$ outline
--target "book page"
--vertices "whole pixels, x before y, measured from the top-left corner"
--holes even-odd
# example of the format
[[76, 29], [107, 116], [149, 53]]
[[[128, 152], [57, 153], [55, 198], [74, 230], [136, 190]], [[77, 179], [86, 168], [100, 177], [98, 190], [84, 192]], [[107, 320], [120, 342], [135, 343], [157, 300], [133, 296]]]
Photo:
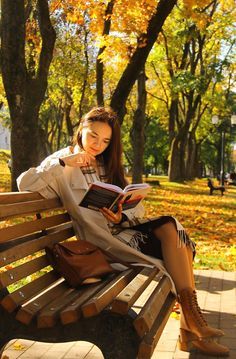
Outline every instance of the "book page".
[[146, 188], [142, 188], [131, 191], [126, 192], [123, 196], [120, 196], [120, 198], [118, 200], [111, 208], [112, 211], [115, 212], [118, 210], [118, 203], [122, 202], [122, 210], [127, 210], [135, 207], [145, 198], [151, 187], [149, 186], [144, 187]]
[[119, 193], [123, 192], [122, 188], [119, 187], [119, 186], [108, 183], [105, 183], [100, 181], [96, 181], [92, 184], [98, 186], [99, 186], [103, 188], [109, 189], [110, 190], [115, 191]]
[[149, 184], [145, 183], [140, 183], [138, 184], [131, 184], [127, 185], [124, 189], [124, 192], [132, 191], [136, 189], [149, 188], [150, 186]]

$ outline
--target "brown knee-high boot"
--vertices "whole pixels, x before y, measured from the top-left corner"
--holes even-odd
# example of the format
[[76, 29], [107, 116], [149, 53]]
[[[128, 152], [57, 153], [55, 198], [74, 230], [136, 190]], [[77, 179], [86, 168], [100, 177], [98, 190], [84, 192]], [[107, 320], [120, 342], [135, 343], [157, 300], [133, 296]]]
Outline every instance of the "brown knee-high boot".
[[198, 339], [207, 338], [218, 337], [224, 335], [224, 334], [221, 330], [210, 327], [207, 323], [201, 311], [197, 301], [196, 291], [191, 288], [186, 288], [179, 293], [179, 300], [184, 317], [187, 326], [186, 330], [196, 335]]

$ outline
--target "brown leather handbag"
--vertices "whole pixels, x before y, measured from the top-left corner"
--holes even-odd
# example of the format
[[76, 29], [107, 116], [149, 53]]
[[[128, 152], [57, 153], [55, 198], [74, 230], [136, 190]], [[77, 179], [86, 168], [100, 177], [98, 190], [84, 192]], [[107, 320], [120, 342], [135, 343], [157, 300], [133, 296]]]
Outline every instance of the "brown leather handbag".
[[[75, 240], [77, 241], [72, 241], [54, 244], [52, 247], [45, 247], [46, 253], [52, 266], [58, 273], [64, 277], [70, 286], [75, 287], [83, 283], [89, 283], [91, 278], [98, 280], [114, 271], [101, 250], [97, 247], [91, 243], [83, 240]], [[94, 283], [94, 280], [90, 281]]]

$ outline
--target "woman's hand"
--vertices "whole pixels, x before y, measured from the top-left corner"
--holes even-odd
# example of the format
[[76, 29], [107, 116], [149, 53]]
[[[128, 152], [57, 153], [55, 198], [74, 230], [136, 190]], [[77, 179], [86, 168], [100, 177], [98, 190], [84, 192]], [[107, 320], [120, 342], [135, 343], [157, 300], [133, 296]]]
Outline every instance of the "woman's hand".
[[107, 220], [115, 224], [119, 224], [121, 222], [122, 218], [122, 203], [119, 203], [118, 207], [118, 211], [115, 213], [110, 210], [109, 209], [104, 207], [100, 209], [100, 211], [104, 216]]
[[64, 157], [61, 158], [61, 159], [65, 164], [66, 166], [75, 167], [79, 167], [91, 165], [92, 162], [96, 161], [95, 157], [85, 152], [81, 152]]

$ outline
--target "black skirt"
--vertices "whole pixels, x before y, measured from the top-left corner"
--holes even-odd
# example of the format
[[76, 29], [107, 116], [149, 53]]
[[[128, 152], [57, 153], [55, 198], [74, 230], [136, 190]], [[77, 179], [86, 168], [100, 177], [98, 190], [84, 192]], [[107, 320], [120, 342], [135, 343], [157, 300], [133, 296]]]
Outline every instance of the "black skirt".
[[[170, 216], [162, 216], [158, 218], [149, 222], [132, 226], [132, 229], [139, 231], [143, 234], [142, 240], [139, 241], [139, 247], [141, 252], [147, 255], [163, 260], [162, 250], [161, 246], [161, 242], [155, 234], [154, 236], [154, 230], [159, 227], [167, 223], [173, 223], [175, 226], [177, 231], [177, 229], [176, 222], [174, 218]], [[186, 240], [186, 245], [190, 244], [190, 240], [187, 234], [185, 232]], [[193, 255], [193, 259], [195, 255], [195, 244], [193, 249], [192, 247]], [[191, 243], [193, 243], [192, 240]]]

